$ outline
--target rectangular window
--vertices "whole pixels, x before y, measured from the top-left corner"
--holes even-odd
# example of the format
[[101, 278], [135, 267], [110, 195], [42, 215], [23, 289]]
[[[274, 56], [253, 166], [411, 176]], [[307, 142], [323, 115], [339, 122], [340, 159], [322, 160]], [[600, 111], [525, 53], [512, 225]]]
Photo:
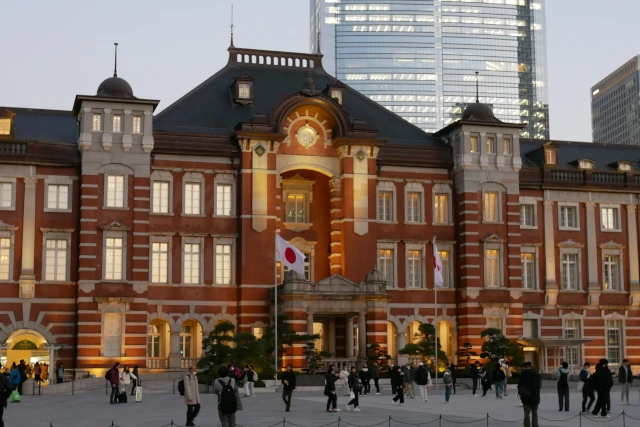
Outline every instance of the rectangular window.
[[622, 320], [607, 320], [606, 323], [607, 357], [610, 364], [620, 364], [622, 360]]
[[499, 249], [486, 249], [485, 252], [485, 287], [500, 287], [499, 257]]
[[13, 192], [13, 184], [8, 182], [0, 182], [0, 208], [12, 208]]
[[154, 213], [169, 213], [169, 182], [163, 181], [153, 181], [152, 193], [153, 200], [152, 211]]
[[569, 228], [577, 228], [577, 206], [560, 206], [560, 227]]
[[490, 154], [496, 154], [495, 139], [494, 137], [487, 137], [487, 153]]
[[378, 215], [378, 219], [382, 221], [393, 221], [393, 192], [389, 191], [378, 191], [378, 200], [379, 206]]
[[[308, 280], [312, 280], [311, 277], [311, 254], [309, 253], [303, 252], [304, 258], [304, 265], [305, 279]], [[284, 269], [284, 273], [288, 272], [289, 268], [285, 266]]]
[[231, 284], [231, 267], [232, 263], [231, 256], [231, 244], [216, 244], [216, 261], [215, 265], [216, 277], [216, 284], [225, 284], [223, 285]]
[[148, 336], [147, 351], [148, 352], [147, 356], [152, 358], [157, 357], [161, 357], [159, 356], [160, 352], [160, 338], [159, 334], [155, 333], [157, 334], [149, 334]]
[[107, 178], [107, 200], [106, 207], [120, 208], [124, 207], [124, 176], [120, 175], [109, 175]]
[[200, 276], [200, 244], [189, 243], [184, 245], [184, 262], [183, 260], [184, 277], [183, 281], [187, 284], [197, 284], [201, 283]]
[[201, 214], [200, 202], [201, 198], [201, 187], [200, 183], [186, 183], [185, 188], [184, 201], [185, 199], [184, 213], [188, 215], [197, 215]]
[[484, 221], [498, 221], [498, 192], [484, 192]]
[[605, 255], [603, 269], [604, 267], [604, 289], [616, 291], [621, 290], [620, 278], [619, 269], [619, 261], [620, 257], [617, 255]]
[[422, 273], [421, 254], [421, 250], [407, 250], [407, 288], [417, 288], [422, 287]]
[[578, 254], [563, 254], [561, 262], [563, 289], [568, 290], [578, 290]]
[[104, 357], [121, 357], [122, 332], [122, 315], [119, 313], [106, 313], [104, 319]]
[[511, 140], [508, 138], [503, 138], [503, 154], [506, 155], [510, 155], [511, 153]]
[[57, 210], [64, 210], [68, 209], [69, 186], [65, 185], [49, 184], [47, 187], [47, 208]]
[[168, 243], [164, 242], [154, 242], [152, 245], [152, 256], [151, 265], [152, 277], [151, 279], [152, 283], [168, 283], [168, 256], [169, 250]]
[[521, 253], [521, 261], [522, 285], [523, 289], [536, 289], [535, 272], [535, 264], [534, 253]]
[[341, 90], [337, 90], [333, 89], [331, 91], [331, 98], [335, 100], [338, 104], [342, 105], [342, 97], [343, 95]]
[[141, 124], [142, 120], [141, 116], [137, 115], [136, 115], [134, 116], [133, 117], [133, 126], [132, 133], [141, 133]]
[[[573, 339], [577, 339], [581, 338], [580, 329], [580, 319], [565, 319], [564, 324], [564, 338]], [[569, 347], [565, 349], [565, 359], [570, 365], [579, 366], [580, 364], [580, 356], [578, 347]]]
[[101, 118], [101, 114], [99, 113], [94, 113], [92, 117], [92, 130], [95, 131], [101, 131], [102, 129]]
[[486, 322], [487, 328], [493, 328], [498, 329], [502, 331], [503, 329], [503, 321], [502, 317], [488, 317]]
[[190, 358], [192, 353], [192, 326], [183, 326], [181, 330], [180, 336], [181, 342], [181, 358]]
[[551, 149], [546, 149], [545, 152], [545, 163], [548, 165], [555, 165], [556, 163], [556, 151]]
[[383, 274], [385, 278], [387, 283], [388, 288], [395, 287], [394, 264], [394, 249], [379, 249], [378, 270]]
[[473, 153], [478, 153], [478, 137], [476, 136], [471, 136], [470, 139], [470, 152]]
[[443, 281], [442, 288], [451, 288], [450, 278], [451, 280], [450, 273], [450, 252], [445, 250], [439, 250], [438, 252], [441, 259], [442, 265], [442, 273]]
[[286, 202], [286, 221], [292, 223], [307, 223], [306, 214], [306, 198], [304, 194], [288, 194]]
[[534, 205], [530, 204], [521, 204], [520, 221], [520, 225], [528, 227], [536, 227], [535, 216], [535, 209]]
[[265, 332], [265, 328], [259, 327], [253, 327], [252, 329], [252, 333], [256, 339], [261, 339], [263, 336]]
[[11, 242], [10, 238], [0, 238], [0, 280], [4, 280], [6, 281], [10, 280], [10, 260]]
[[218, 184], [216, 187], [216, 215], [221, 216], [231, 216], [232, 212], [232, 184]]
[[538, 338], [538, 321], [535, 319], [527, 319], [523, 320], [523, 338], [528, 338], [533, 339]]
[[122, 280], [123, 249], [123, 238], [106, 238], [105, 255], [105, 280]]
[[66, 268], [67, 264], [67, 240], [46, 240], [45, 261], [45, 280], [50, 281], [63, 281], [67, 280]]
[[602, 228], [606, 230], [620, 230], [619, 221], [619, 209], [615, 207], [601, 207], [601, 212]]
[[449, 223], [448, 216], [448, 194], [435, 194], [434, 219], [434, 223], [445, 224]]
[[122, 126], [122, 116], [120, 115], [113, 115], [112, 120], [112, 131], [115, 132], [121, 132]]
[[421, 222], [421, 193], [415, 192], [407, 192], [407, 222]]
[[0, 135], [10, 135], [11, 123], [11, 119], [5, 118], [0, 118]]
[[251, 85], [248, 83], [239, 83], [238, 89], [239, 93], [239, 98], [242, 99], [247, 99], [251, 98]]

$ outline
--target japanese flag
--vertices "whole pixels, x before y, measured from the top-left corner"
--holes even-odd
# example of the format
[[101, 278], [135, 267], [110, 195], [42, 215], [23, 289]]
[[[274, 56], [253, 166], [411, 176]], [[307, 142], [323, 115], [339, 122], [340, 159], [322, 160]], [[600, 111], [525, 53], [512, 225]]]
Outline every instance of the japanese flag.
[[304, 265], [304, 261], [305, 257], [303, 253], [276, 234], [275, 246], [276, 252], [276, 260], [281, 262], [290, 269], [294, 271], [303, 277], [305, 276]]
[[442, 287], [444, 282], [442, 272], [443, 268], [442, 261], [437, 249], [436, 240], [434, 236], [433, 243], [434, 269], [434, 282], [437, 287]]

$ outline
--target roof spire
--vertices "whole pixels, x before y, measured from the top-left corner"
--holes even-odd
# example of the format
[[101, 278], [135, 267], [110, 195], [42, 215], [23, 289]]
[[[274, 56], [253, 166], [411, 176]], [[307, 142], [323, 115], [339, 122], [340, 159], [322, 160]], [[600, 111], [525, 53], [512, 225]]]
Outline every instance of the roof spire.
[[321, 52], [320, 42], [321, 36], [321, 30], [319, 12], [317, 15], [317, 54], [320, 54]]
[[233, 35], [234, 31], [233, 14], [233, 9], [234, 7], [235, 6], [231, 5], [231, 18], [230, 33], [231, 39], [230, 43], [230, 47], [234, 47]]
[[114, 67], [114, 73], [113, 77], [117, 77], [117, 52], [118, 42], [114, 43], [115, 49]]
[[479, 72], [477, 71], [475, 72], [476, 76], [476, 103], [479, 103]]

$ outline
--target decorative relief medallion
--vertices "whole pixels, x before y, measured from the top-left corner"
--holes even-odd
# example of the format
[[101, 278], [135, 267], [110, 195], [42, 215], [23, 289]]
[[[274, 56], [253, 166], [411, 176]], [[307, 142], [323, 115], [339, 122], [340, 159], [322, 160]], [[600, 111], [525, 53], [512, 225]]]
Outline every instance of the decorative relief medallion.
[[315, 129], [307, 124], [306, 124], [299, 128], [295, 135], [298, 142], [305, 148], [309, 148], [315, 144], [318, 140], [319, 136]]

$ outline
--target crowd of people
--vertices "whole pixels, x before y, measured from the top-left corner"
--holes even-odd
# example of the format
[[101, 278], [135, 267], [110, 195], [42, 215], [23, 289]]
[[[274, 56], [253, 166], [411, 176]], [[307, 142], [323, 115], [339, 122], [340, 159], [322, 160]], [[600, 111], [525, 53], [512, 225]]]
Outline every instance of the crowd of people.
[[[9, 368], [4, 370], [4, 375], [9, 375], [11, 383], [18, 392], [22, 395], [22, 385], [25, 381], [33, 379], [35, 382], [42, 383], [59, 384], [64, 382], [64, 367], [62, 363], [58, 363], [52, 375], [49, 364], [45, 363], [35, 362], [34, 364], [28, 363], [21, 359], [17, 365], [14, 361]], [[55, 376], [55, 382], [53, 377], [53, 376]]]

